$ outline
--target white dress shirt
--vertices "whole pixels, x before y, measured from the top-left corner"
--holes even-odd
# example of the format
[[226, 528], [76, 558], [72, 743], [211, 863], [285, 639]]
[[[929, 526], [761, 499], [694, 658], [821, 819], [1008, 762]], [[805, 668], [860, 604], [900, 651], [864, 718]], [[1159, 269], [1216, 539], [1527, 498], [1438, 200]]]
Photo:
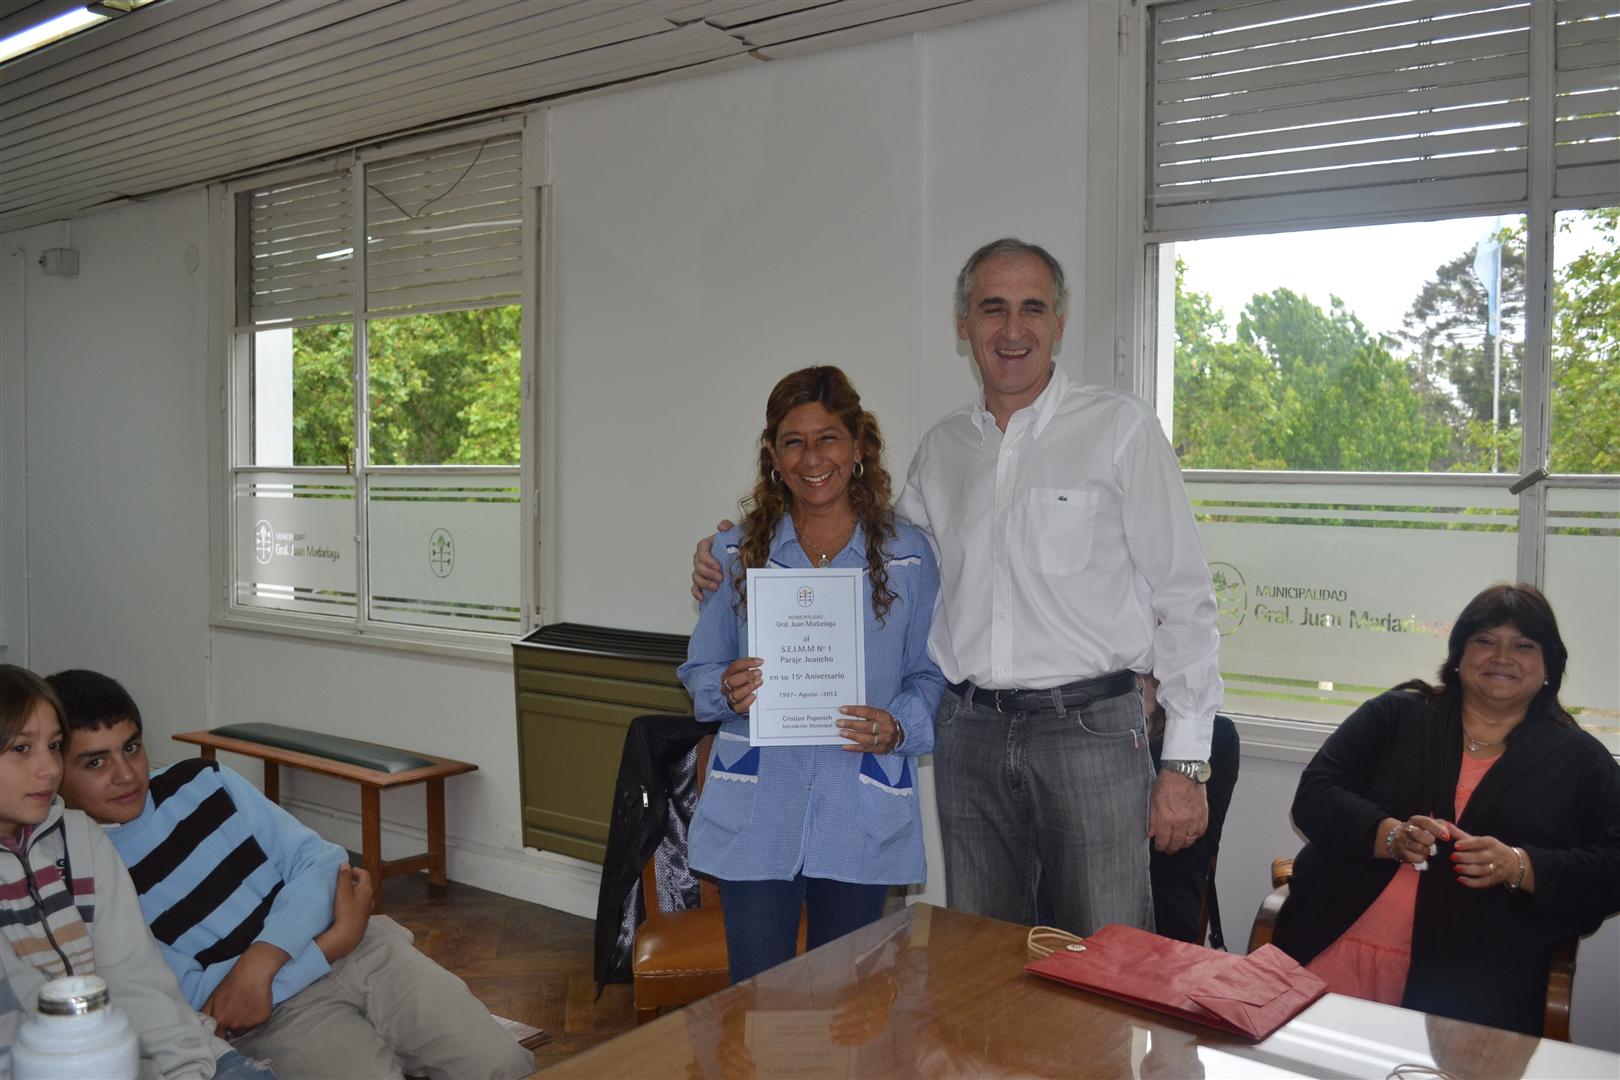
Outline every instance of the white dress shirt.
[[1223, 698], [1218, 663], [1217, 609], [1204, 552], [1174, 454], [1154, 414], [1141, 399], [1116, 390], [1072, 384], [1058, 368], [1034, 403], [1012, 415], [1003, 434], [980, 399], [940, 421], [922, 439], [896, 510], [932, 537], [940, 563], [941, 592], [928, 642], [929, 653], [950, 682], [970, 681], [979, 687], [1043, 689], [1124, 669], [1156, 673], [1167, 718], [1163, 758], [1207, 760], [1215, 714]]

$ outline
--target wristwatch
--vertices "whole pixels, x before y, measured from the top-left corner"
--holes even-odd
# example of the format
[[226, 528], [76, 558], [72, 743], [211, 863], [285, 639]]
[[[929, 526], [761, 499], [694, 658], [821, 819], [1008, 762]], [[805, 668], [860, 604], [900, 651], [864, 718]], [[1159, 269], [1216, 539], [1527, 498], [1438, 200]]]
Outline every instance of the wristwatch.
[[1207, 783], [1213, 773], [1210, 763], [1205, 760], [1167, 760], [1160, 761], [1162, 769], [1177, 773], [1200, 785]]

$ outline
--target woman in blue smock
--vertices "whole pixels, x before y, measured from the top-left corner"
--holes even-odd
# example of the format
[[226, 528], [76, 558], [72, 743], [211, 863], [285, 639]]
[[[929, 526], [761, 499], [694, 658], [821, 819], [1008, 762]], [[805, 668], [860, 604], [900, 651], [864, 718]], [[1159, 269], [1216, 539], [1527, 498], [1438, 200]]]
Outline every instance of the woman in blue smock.
[[[722, 721], [689, 834], [689, 863], [720, 882], [732, 982], [739, 982], [794, 956], [801, 906], [808, 911], [807, 947], [813, 948], [880, 918], [889, 886], [924, 881], [925, 864], [914, 758], [933, 749], [932, 718], [945, 681], [925, 649], [939, 583], [937, 565], [926, 535], [894, 517], [879, 426], [840, 368], [818, 365], [782, 378], [768, 398], [754, 490], [743, 502], [743, 523], [718, 535], [714, 549], [726, 570], [721, 587], [704, 600], [681, 675], [700, 719]], [[804, 569], [847, 567], [865, 570], [865, 701], [841, 707], [839, 746], [750, 747], [748, 713], [763, 679], [762, 660], [746, 656], [746, 569], [765, 567]]]

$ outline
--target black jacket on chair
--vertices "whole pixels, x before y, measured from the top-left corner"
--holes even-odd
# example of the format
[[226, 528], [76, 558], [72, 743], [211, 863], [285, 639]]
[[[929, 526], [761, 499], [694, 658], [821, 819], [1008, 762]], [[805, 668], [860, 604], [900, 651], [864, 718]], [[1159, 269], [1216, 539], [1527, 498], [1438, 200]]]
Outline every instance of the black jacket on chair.
[[601, 882], [595, 928], [595, 969], [598, 996], [607, 982], [631, 982], [631, 955], [635, 931], [643, 916], [640, 875], [648, 859], [661, 858], [660, 889], [669, 882], [671, 895], [663, 898], [662, 910], [680, 910], [698, 904], [698, 884], [686, 865], [686, 833], [697, 798], [695, 749], [700, 739], [718, 730], [719, 724], [686, 717], [653, 715], [635, 718], [627, 730], [617, 779]]

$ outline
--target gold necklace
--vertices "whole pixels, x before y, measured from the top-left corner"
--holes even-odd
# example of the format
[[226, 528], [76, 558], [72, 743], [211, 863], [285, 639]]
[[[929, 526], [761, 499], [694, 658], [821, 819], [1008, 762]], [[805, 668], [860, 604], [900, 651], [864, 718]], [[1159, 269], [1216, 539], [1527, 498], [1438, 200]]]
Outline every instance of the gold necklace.
[[1464, 729], [1465, 747], [1470, 752], [1476, 752], [1501, 746], [1505, 742], [1506, 736], [1493, 742], [1488, 742], [1477, 740]]

